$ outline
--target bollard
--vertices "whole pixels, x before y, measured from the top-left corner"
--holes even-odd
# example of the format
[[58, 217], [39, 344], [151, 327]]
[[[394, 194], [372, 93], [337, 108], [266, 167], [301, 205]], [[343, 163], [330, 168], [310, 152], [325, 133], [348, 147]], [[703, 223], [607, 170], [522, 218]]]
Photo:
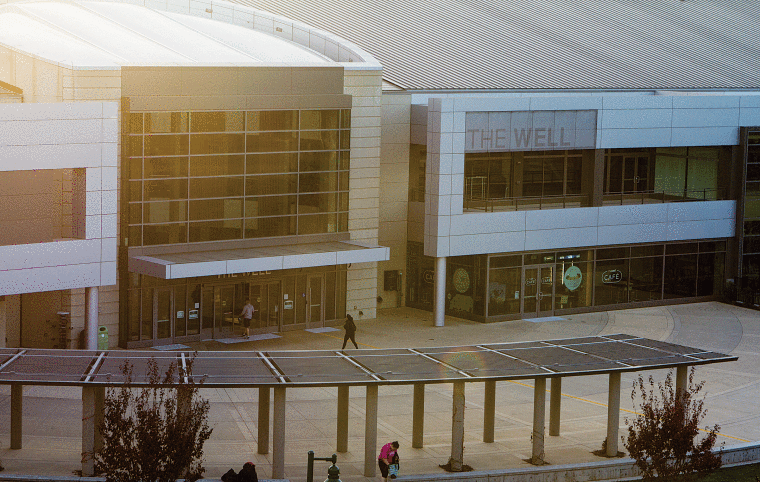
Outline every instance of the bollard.
[[331, 481], [335, 481], [340, 482], [339, 475], [340, 474], [339, 469], [336, 465], [337, 459], [337, 454], [333, 454], [331, 457], [325, 458], [319, 458], [315, 457], [313, 451], [309, 451], [307, 454], [308, 458], [307, 467], [307, 482], [313, 482], [313, 474], [314, 470], [313, 468], [314, 460], [328, 461], [333, 463], [328, 470], [328, 478], [325, 482]]
[[338, 467], [337, 467], [334, 462], [328, 469], [328, 478], [323, 482], [331, 482], [329, 481], [341, 482], [339, 476], [340, 476], [340, 472]]

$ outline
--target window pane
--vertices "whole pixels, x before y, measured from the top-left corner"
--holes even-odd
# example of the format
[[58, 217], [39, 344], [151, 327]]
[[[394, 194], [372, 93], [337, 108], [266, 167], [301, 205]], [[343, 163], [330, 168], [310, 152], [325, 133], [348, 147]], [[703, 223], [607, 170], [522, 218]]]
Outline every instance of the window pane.
[[701, 253], [699, 257], [697, 288], [697, 296], [703, 296], [720, 295], [722, 291], [723, 276], [724, 268], [724, 253]]
[[290, 196], [267, 196], [246, 198], [245, 203], [245, 217], [276, 216], [280, 216], [292, 214], [296, 214], [296, 196], [292, 195]]
[[292, 111], [257, 111], [247, 112], [247, 131], [253, 131], [291, 130], [298, 130], [298, 111], [290, 110]]
[[250, 134], [247, 135], [247, 152], [275, 152], [298, 151], [298, 132], [264, 132], [266, 133]]
[[598, 260], [611, 259], [628, 258], [629, 248], [610, 248], [608, 249], [601, 249], [597, 250], [596, 259]]
[[246, 156], [246, 173], [251, 174], [286, 173], [298, 171], [298, 153], [280, 153], [278, 154], [255, 154]]
[[152, 339], [153, 335], [153, 289], [142, 289], [142, 322], [141, 339]]
[[678, 254], [695, 253], [698, 251], [698, 243], [685, 243], [681, 244], [674, 244], [666, 245], [666, 255], [674, 254]]
[[144, 144], [145, 156], [183, 155], [188, 155], [188, 135], [183, 134], [179, 135], [148, 135], [144, 137]]
[[128, 160], [129, 166], [129, 179], [142, 179], [142, 166], [143, 158], [131, 158]]
[[187, 220], [187, 201], [163, 201], [161, 202], [152, 202], [144, 204], [144, 223], [158, 223], [179, 222]]
[[190, 180], [190, 199], [221, 197], [239, 197], [243, 195], [243, 176], [239, 177], [194, 178]]
[[156, 113], [145, 113], [145, 133], [181, 133], [188, 132], [188, 120], [189, 116], [187, 112], [160, 112]]
[[338, 191], [338, 174], [333, 172], [326, 173], [317, 173], [299, 174], [299, 192], [303, 193], [317, 192]]
[[339, 126], [338, 122], [339, 118], [339, 110], [303, 110], [301, 113], [301, 129], [337, 129]]
[[350, 129], [351, 125], [351, 110], [349, 109], [345, 109], [341, 111], [341, 128], [348, 129]]
[[300, 156], [300, 172], [317, 171], [334, 171], [339, 169], [338, 162], [338, 152], [334, 151], [328, 151], [324, 152], [302, 152]]
[[144, 181], [144, 201], [178, 199], [187, 199], [187, 179], [174, 179], [172, 180], [158, 180]]
[[187, 165], [188, 161], [187, 157], [175, 157], [165, 158], [149, 158], [145, 159], [145, 178], [187, 177]]
[[147, 246], [164, 244], [187, 243], [187, 226], [184, 222], [179, 224], [145, 225], [144, 228], [144, 240], [143, 245]]
[[128, 138], [127, 155], [131, 157], [139, 157], [143, 156], [143, 136], [129, 136]]
[[665, 279], [669, 281], [664, 285], [664, 299], [674, 298], [691, 297], [696, 296], [697, 268], [697, 254], [690, 255], [670, 256], [665, 256]]
[[329, 233], [337, 232], [338, 228], [337, 223], [337, 216], [334, 214], [319, 214], [315, 215], [298, 215], [298, 235]]
[[658, 300], [662, 299], [662, 272], [663, 258], [661, 257], [637, 258], [632, 258], [630, 265], [630, 302], [634, 302]]
[[520, 309], [521, 275], [521, 268], [509, 268], [505, 269], [491, 270], [489, 281], [489, 295], [488, 316], [497, 316], [501, 315], [519, 313]]
[[189, 227], [190, 235], [190, 242], [199, 242], [223, 240], [240, 239], [241, 235], [242, 220], [241, 219], [231, 220], [204, 222], [191, 222]]
[[337, 211], [337, 202], [338, 198], [337, 193], [330, 193], [326, 194], [322, 194], [298, 195], [298, 214], [308, 214]]
[[197, 156], [190, 157], [190, 177], [220, 176], [239, 175], [243, 174], [244, 155], [218, 155], [216, 156]]
[[129, 224], [142, 224], [142, 203], [128, 203], [129, 215]]
[[[557, 263], [558, 282], [555, 282], [555, 309], [565, 309], [591, 306], [591, 302], [592, 290], [591, 291], [592, 269], [593, 263], [587, 262], [578, 262], [570, 263], [567, 262], [563, 263]], [[578, 269], [570, 269], [574, 267]]]
[[248, 219], [245, 222], [245, 238], [255, 238], [281, 236], [296, 235], [296, 216], [281, 216], [279, 217], [260, 218]]
[[219, 199], [195, 201], [190, 201], [190, 220], [217, 219], [223, 219], [238, 218], [242, 217], [242, 198], [234, 199]]
[[128, 246], [142, 246], [142, 226], [130, 226], [129, 229]]
[[137, 341], [140, 337], [140, 290], [130, 290], [128, 295], [129, 297], [128, 317], [129, 333], [129, 337], [130, 341]]
[[186, 285], [176, 286], [174, 290], [175, 296], [174, 304], [175, 318], [175, 336], [184, 336], [186, 332], [187, 313], [185, 300], [186, 300]]
[[631, 247], [631, 256], [632, 258], [652, 256], [662, 256], [664, 245], [652, 245], [650, 246], [637, 246]]
[[261, 195], [284, 194], [294, 193], [298, 192], [298, 176], [294, 174], [286, 175], [272, 175], [246, 176], [246, 194], [251, 195]]
[[597, 261], [596, 265], [595, 280], [595, 300], [594, 304], [597, 306], [622, 303], [628, 302], [628, 259], [618, 259], [606, 261]]
[[339, 148], [338, 139], [338, 131], [301, 131], [300, 140], [300, 148], [302, 151], [325, 150], [336, 150]]
[[[350, 151], [340, 151], [340, 163], [339, 170], [350, 170]], [[422, 164], [423, 168], [423, 177], [422, 181], [423, 191], [424, 193], [424, 166], [425, 162], [423, 160]]]
[[128, 124], [127, 128], [129, 129], [129, 133], [134, 134], [143, 134], [143, 113], [130, 113], [129, 115]]
[[190, 136], [190, 150], [191, 154], [217, 154], [240, 153], [245, 152], [245, 134], [194, 134]]
[[340, 133], [340, 149], [350, 149], [350, 130], [341, 130]]
[[230, 112], [193, 112], [191, 115], [191, 132], [240, 132], [244, 131], [244, 113], [239, 111], [234, 111]]

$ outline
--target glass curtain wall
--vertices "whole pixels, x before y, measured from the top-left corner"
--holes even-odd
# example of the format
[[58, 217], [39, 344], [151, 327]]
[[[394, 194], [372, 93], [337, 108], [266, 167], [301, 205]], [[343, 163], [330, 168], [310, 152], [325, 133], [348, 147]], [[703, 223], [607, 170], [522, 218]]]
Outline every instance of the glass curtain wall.
[[747, 136], [746, 154], [747, 158], [745, 178], [742, 254], [742, 278], [756, 284], [760, 278], [760, 131], [748, 131]]
[[287, 110], [282, 111], [168, 112], [131, 113], [129, 119], [128, 153], [129, 225], [128, 246], [146, 246], [340, 232], [347, 232], [350, 131], [350, 110]]

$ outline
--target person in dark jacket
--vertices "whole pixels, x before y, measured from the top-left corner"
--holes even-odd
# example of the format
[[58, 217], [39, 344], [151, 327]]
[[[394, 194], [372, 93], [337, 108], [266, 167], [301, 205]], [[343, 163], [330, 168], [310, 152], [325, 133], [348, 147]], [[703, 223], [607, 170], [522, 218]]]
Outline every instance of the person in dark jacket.
[[255, 466], [252, 462], [246, 462], [243, 467], [243, 469], [239, 472], [238, 477], [238, 482], [258, 482], [257, 472]]
[[347, 313], [343, 327], [345, 330], [345, 334], [343, 343], [342, 350], [344, 350], [348, 340], [350, 339], [353, 343], [356, 349], [358, 349], [358, 346], [355, 340], [356, 326], [351, 315]]

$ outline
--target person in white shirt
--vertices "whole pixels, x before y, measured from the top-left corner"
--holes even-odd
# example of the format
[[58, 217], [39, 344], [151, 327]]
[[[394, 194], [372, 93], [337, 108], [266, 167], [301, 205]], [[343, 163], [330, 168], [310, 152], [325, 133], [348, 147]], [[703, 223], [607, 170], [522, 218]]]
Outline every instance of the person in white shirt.
[[250, 299], [246, 299], [245, 304], [239, 316], [243, 324], [244, 329], [244, 333], [241, 334], [241, 336], [248, 338], [250, 337], [249, 330], [253, 316], [256, 310], [252, 304], [251, 305]]

